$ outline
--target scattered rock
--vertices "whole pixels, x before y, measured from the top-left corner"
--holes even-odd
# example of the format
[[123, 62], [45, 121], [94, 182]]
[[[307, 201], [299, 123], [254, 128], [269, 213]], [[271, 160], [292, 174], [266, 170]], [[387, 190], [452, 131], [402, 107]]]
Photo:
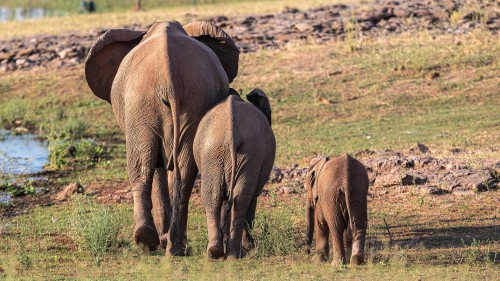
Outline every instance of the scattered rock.
[[282, 187], [279, 192], [282, 194], [292, 194], [297, 193], [295, 189], [296, 188], [290, 187]]
[[410, 153], [420, 153], [425, 154], [430, 153], [430, 152], [429, 148], [425, 145], [420, 143], [416, 143], [416, 144], [412, 146], [409, 150]]
[[460, 187], [453, 189], [453, 195], [462, 196], [471, 196], [477, 194], [474, 191], [465, 187]]
[[273, 183], [280, 183], [283, 178], [283, 174], [280, 168], [276, 167], [273, 167], [271, 171], [270, 177], [270, 181]]
[[14, 133], [17, 134], [26, 134], [30, 131], [25, 127], [20, 127], [22, 126], [18, 127], [17, 126], [14, 130]]
[[401, 176], [401, 185], [419, 185], [423, 184], [427, 182], [427, 178], [423, 177], [419, 177], [414, 175], [409, 174], [405, 174], [402, 178]]
[[80, 183], [76, 182], [63, 187], [65, 188], [55, 195], [55, 200], [60, 201], [64, 201], [71, 197], [72, 195], [77, 194], [84, 194], [85, 192], [84, 188]]
[[418, 189], [422, 194], [438, 195], [444, 193], [444, 191], [435, 186], [419, 186]]

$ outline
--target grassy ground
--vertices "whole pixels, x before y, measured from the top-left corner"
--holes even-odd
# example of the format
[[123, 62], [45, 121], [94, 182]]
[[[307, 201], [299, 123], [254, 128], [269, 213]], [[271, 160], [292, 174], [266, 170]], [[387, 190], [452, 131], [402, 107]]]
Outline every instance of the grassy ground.
[[[66, 205], [35, 209], [26, 215], [3, 221], [1, 231], [0, 265], [5, 275], [22, 279], [81, 278], [112, 280], [127, 280], [141, 278], [172, 278], [212, 280], [236, 279], [249, 280], [301, 280], [313, 277], [324, 281], [333, 277], [339, 279], [397, 280], [406, 279], [440, 280], [444, 279], [477, 280], [499, 276], [498, 263], [500, 253], [498, 225], [498, 194], [483, 194], [470, 198], [457, 198], [450, 195], [439, 197], [416, 194], [395, 194], [371, 197], [369, 201], [369, 214], [370, 224], [367, 243], [367, 264], [358, 268], [338, 267], [311, 262], [309, 257], [302, 253], [303, 230], [305, 225], [304, 206], [302, 196], [292, 196], [273, 200], [271, 196], [264, 197], [260, 200], [256, 227], [257, 239], [257, 249], [253, 256], [240, 261], [210, 262], [204, 255], [206, 240], [206, 227], [198, 196], [194, 196], [191, 208], [189, 224], [189, 243], [192, 253], [192, 257], [169, 259], [164, 257], [162, 251], [148, 255], [142, 254], [133, 243], [130, 236], [131, 231], [132, 209], [130, 205], [116, 205], [109, 207], [98, 205], [78, 205], [80, 200], [74, 199]], [[98, 247], [105, 230], [102, 225], [115, 225], [118, 233], [110, 243], [111, 247], [101, 251], [90, 251], [89, 246]], [[262, 229], [271, 226], [279, 230], [268, 235], [262, 235]], [[94, 228], [82, 231], [76, 226], [83, 221]], [[393, 241], [390, 241], [385, 222], [389, 225]], [[272, 249], [268, 247], [271, 243], [281, 244]], [[108, 219], [103, 222], [100, 214], [105, 214]], [[87, 211], [91, 216], [81, 217]]]
[[[205, 258], [206, 226], [199, 199], [195, 194], [191, 204], [188, 235], [193, 257], [168, 260], [161, 252], [143, 255], [131, 240], [132, 207], [126, 204], [107, 206], [80, 198], [61, 205], [31, 209], [25, 214], [14, 217], [0, 217], [0, 276], [12, 279], [98, 279], [179, 278], [188, 279], [301, 280], [310, 278], [420, 280], [451, 279], [475, 280], [500, 278], [498, 266], [500, 251], [499, 192], [492, 191], [464, 198], [451, 195], [433, 196], [416, 193], [398, 193], [397, 189], [373, 190], [369, 202], [369, 234], [367, 244], [367, 264], [359, 268], [341, 267], [312, 263], [302, 250], [305, 221], [303, 195], [286, 196], [277, 194], [278, 186], [270, 185], [268, 194], [260, 199], [256, 231], [258, 246], [254, 256], [241, 261], [211, 262]], [[260, 87], [270, 95], [273, 109], [273, 125], [278, 145], [276, 165], [305, 164], [303, 160], [318, 154], [333, 154], [371, 148], [405, 149], [417, 141], [427, 144], [435, 155], [446, 156], [450, 147], [466, 148], [466, 153], [458, 155], [473, 161], [483, 158], [499, 159], [500, 112], [500, 44], [498, 36], [480, 30], [464, 35], [441, 35], [425, 33], [360, 40], [356, 38], [324, 45], [300, 45], [277, 51], [263, 51], [242, 55], [240, 73], [232, 86], [246, 93], [254, 87]], [[82, 137], [96, 140], [76, 161], [70, 160], [61, 152], [65, 147], [52, 147], [61, 154], [52, 160], [51, 166], [58, 171], [51, 179], [51, 188], [59, 187], [69, 182], [80, 181], [84, 186], [92, 183], [121, 182], [126, 180], [124, 138], [117, 125], [109, 105], [93, 96], [84, 81], [83, 67], [0, 74], [0, 127], [13, 127], [16, 121], [56, 143], [78, 143]], [[227, 6], [243, 13], [253, 11], [245, 4]], [[207, 6], [207, 13], [218, 10], [215, 6]], [[191, 10], [179, 8], [179, 16]], [[286, 1], [272, 1], [284, 6]], [[276, 232], [262, 232], [270, 227]], [[26, 31], [15, 31], [17, 37]], [[390, 241], [387, 226], [393, 236]]]

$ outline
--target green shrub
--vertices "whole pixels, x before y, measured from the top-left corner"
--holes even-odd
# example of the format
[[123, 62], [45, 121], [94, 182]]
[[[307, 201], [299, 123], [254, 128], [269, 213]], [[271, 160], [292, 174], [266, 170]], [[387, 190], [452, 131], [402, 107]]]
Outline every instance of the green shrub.
[[6, 103], [2, 102], [3, 103], [1, 107], [0, 108], [0, 120], [3, 125], [8, 125], [13, 123], [15, 122], [13, 121], [25, 119], [24, 118], [26, 111], [26, 104], [24, 100], [17, 98], [16, 99], [12, 99], [5, 102]]
[[78, 242], [79, 249], [95, 259], [99, 263], [105, 255], [114, 250], [120, 245], [120, 240], [119, 236], [121, 231], [124, 227], [123, 215], [118, 211], [110, 209], [112, 207], [97, 204], [83, 195], [75, 196], [74, 204], [76, 205], [75, 212], [71, 220], [72, 235], [74, 236], [74, 240]]
[[68, 121], [64, 127], [64, 132], [65, 138], [71, 140], [80, 139], [84, 136], [86, 128], [86, 124], [82, 121], [78, 119], [72, 119]]
[[271, 212], [263, 209], [262, 213], [258, 211], [254, 224], [252, 234], [255, 240], [255, 256], [258, 257], [283, 256], [298, 252], [300, 249], [300, 236], [299, 231], [295, 228], [291, 219], [291, 212], [285, 208], [277, 208]]
[[9, 176], [3, 176], [1, 177], [0, 178], [0, 191], [5, 192], [9, 194], [13, 197], [17, 197], [36, 193], [36, 189], [33, 185], [31, 180], [27, 181], [22, 181], [22, 184], [16, 184], [11, 180]]
[[99, 144], [92, 140], [84, 139], [75, 142], [62, 139], [51, 139], [48, 146], [49, 152], [49, 166], [50, 166], [56, 169], [61, 169], [71, 164], [76, 165], [81, 165], [87, 168], [91, 168], [95, 166], [99, 159], [106, 155], [109, 151], [104, 145]]

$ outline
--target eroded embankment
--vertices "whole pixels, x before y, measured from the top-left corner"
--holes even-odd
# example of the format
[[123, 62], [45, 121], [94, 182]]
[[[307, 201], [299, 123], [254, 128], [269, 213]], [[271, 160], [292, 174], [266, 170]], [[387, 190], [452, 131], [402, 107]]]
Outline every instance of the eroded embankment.
[[[457, 156], [464, 150], [458, 149], [453, 149], [449, 152], [458, 157], [441, 157], [433, 155], [429, 149], [420, 143], [411, 148], [406, 152], [398, 152], [390, 150], [383, 150], [379, 151], [369, 150], [360, 151], [354, 155], [363, 162], [367, 169], [370, 180], [370, 193], [377, 194], [414, 192], [433, 195], [447, 194], [451, 193], [459, 196], [472, 195], [487, 191], [496, 190], [500, 185], [500, 160], [475, 160], [471, 162]], [[86, 193], [96, 196], [97, 201], [107, 203], [132, 202], [132, 195], [129, 184], [125, 182], [119, 183], [95, 183], [85, 187], [75, 183], [67, 186], [58, 193], [51, 195], [56, 202], [66, 201], [73, 193]], [[305, 193], [303, 184], [308, 168], [294, 164], [289, 168], [273, 167], [268, 184], [265, 188], [263, 196], [276, 195], [301, 195]], [[192, 193], [199, 193], [200, 179], [197, 179]], [[319, 156], [308, 161], [312, 164], [323, 156]]]

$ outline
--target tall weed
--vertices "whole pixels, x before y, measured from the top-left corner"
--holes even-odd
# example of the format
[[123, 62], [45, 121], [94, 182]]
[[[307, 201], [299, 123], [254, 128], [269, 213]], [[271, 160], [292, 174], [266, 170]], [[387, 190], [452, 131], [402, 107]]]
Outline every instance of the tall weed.
[[85, 196], [76, 196], [74, 201], [75, 207], [75, 211], [71, 221], [72, 234], [79, 245], [79, 249], [95, 259], [98, 264], [106, 255], [119, 247], [120, 243], [120, 234], [125, 224], [123, 215], [118, 211], [113, 211], [110, 207], [97, 204]]
[[298, 252], [300, 248], [300, 234], [294, 225], [289, 211], [285, 208], [277, 208], [273, 211], [263, 210], [257, 213], [252, 234], [255, 240], [255, 256], [258, 257], [283, 256]]

